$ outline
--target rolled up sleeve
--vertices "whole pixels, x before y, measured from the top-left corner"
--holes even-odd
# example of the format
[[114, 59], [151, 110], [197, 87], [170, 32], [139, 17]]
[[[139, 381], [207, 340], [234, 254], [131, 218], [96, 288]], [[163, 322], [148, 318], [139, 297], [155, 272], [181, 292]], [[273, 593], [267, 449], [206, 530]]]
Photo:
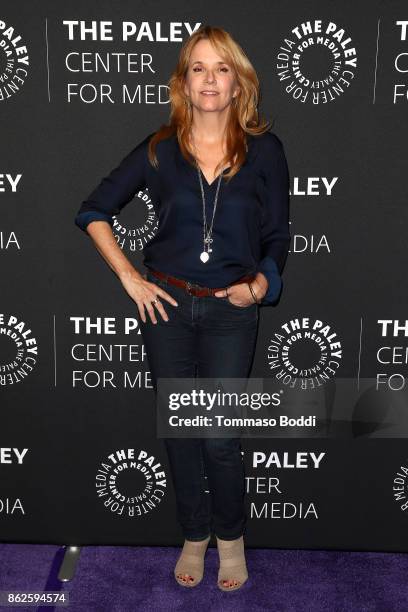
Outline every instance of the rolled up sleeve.
[[257, 267], [257, 272], [262, 272], [268, 280], [268, 287], [267, 292], [261, 301], [261, 305], [268, 305], [276, 302], [282, 289], [282, 280], [281, 276], [287, 257], [291, 238], [289, 226], [289, 172], [283, 144], [275, 134], [268, 132], [262, 159], [262, 174], [264, 181], [264, 201], [261, 231], [261, 259]]
[[147, 153], [149, 141], [153, 132], [132, 149], [110, 173], [102, 179], [96, 187], [82, 203], [74, 219], [75, 225], [86, 233], [89, 223], [96, 220], [106, 221], [113, 227], [113, 216], [119, 214], [123, 207], [132, 200], [136, 192], [146, 188], [146, 168], [148, 161]]

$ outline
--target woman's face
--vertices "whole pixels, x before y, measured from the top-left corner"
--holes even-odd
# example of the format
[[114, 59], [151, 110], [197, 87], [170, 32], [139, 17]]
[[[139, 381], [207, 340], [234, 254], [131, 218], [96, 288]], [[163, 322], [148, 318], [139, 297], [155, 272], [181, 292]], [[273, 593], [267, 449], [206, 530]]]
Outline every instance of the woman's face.
[[202, 39], [196, 43], [192, 51], [186, 77], [184, 89], [185, 93], [190, 99], [192, 105], [199, 110], [204, 111], [221, 111], [231, 104], [232, 97], [238, 94], [239, 90], [232, 67], [223, 61], [211, 44], [208, 40]]

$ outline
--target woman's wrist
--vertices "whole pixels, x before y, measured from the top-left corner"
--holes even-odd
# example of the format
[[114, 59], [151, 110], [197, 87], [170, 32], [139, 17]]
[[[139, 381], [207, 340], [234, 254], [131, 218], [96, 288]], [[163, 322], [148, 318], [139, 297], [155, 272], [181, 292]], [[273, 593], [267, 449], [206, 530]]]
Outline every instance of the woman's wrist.
[[122, 283], [131, 280], [144, 280], [144, 277], [133, 267], [128, 267], [130, 268], [125, 268], [118, 271], [117, 274]]
[[259, 304], [267, 292], [269, 283], [266, 277], [262, 272], [258, 272], [254, 280], [251, 282], [250, 287], [254, 293], [257, 301]]
[[259, 303], [259, 299], [258, 299], [250, 282], [247, 282], [248, 286], [253, 299], [254, 303]]

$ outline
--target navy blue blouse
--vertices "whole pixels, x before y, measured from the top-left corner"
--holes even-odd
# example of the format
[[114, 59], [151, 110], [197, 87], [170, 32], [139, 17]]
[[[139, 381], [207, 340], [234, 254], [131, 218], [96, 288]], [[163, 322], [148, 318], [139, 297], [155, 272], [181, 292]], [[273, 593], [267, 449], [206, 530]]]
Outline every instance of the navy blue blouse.
[[[75, 224], [85, 232], [88, 224], [95, 220], [103, 220], [113, 225], [112, 215], [118, 215], [123, 207], [132, 200], [136, 192], [147, 189], [158, 218], [158, 229], [155, 235], [144, 247], [144, 265], [203, 286], [224, 287], [246, 274], [262, 272], [268, 280], [268, 289], [261, 305], [274, 304], [280, 293], [282, 285], [281, 275], [287, 255], [291, 236], [289, 230], [289, 172], [282, 142], [273, 132], [266, 132], [260, 136], [246, 135], [248, 149], [245, 162], [228, 184], [222, 178], [214, 221], [210, 258], [205, 264], [200, 260], [203, 244], [202, 198], [197, 168], [182, 157], [176, 134], [159, 142], [156, 149], [159, 167], [152, 166], [147, 156], [148, 144], [153, 132], [135, 146], [99, 184], [82, 203], [75, 218]], [[207, 224], [211, 221], [218, 176], [210, 185], [202, 173], [206, 204]]]

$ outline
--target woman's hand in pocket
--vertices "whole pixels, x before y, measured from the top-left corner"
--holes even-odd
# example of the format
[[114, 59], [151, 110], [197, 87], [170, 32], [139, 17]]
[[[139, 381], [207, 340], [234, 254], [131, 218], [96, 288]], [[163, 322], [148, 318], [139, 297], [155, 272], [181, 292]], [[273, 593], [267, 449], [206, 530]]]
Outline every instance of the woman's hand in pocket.
[[[147, 280], [142, 276], [130, 275], [123, 275], [120, 279], [124, 288], [128, 294], [137, 304], [141, 319], [144, 323], [146, 322], [145, 307], [154, 325], [158, 323], [155, 314], [155, 306], [165, 322], [169, 320], [168, 316], [164, 308], [160, 298], [177, 307], [178, 304], [171, 295], [159, 286], [154, 283]], [[156, 303], [152, 304], [154, 299], [158, 299]]]
[[[227, 297], [228, 299], [233, 305], [241, 307], [247, 307], [254, 303], [253, 297], [247, 282], [230, 285], [228, 288], [228, 297], [225, 290], [218, 291], [213, 294], [217, 297]], [[263, 274], [258, 273], [254, 280], [251, 281], [251, 286], [259, 303], [267, 292], [268, 282]]]
[[225, 290], [221, 292], [216, 292], [214, 295], [217, 297], [226, 297], [233, 305], [244, 308], [249, 306], [254, 303], [252, 295], [250, 291], [247, 283], [240, 283], [228, 287], [228, 296]]

